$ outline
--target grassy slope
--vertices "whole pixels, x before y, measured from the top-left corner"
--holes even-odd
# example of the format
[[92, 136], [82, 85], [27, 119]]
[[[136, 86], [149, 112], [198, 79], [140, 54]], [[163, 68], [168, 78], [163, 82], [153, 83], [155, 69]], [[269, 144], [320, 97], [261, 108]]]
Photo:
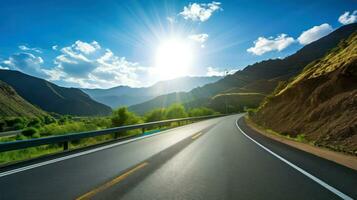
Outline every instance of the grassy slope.
[[32, 105], [17, 94], [15, 90], [11, 87], [5, 83], [0, 81], [0, 117], [12, 117], [16, 116], [29, 117], [36, 117], [46, 115], [46, 113]]
[[310, 64], [297, 76], [293, 80], [274, 95], [266, 100], [261, 106], [258, 111], [252, 118], [256, 122], [265, 127], [286, 135], [296, 136], [304, 134], [306, 139], [318, 145], [341, 151], [357, 154], [357, 32], [347, 40], [342, 42], [326, 56], [320, 60]]

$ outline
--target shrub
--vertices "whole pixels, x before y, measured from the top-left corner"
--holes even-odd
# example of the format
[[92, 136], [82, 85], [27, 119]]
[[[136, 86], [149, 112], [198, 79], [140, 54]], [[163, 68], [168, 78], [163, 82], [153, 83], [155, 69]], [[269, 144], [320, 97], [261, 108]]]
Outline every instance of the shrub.
[[41, 137], [40, 133], [36, 132], [38, 133], [33, 134], [32, 137], [35, 138], [40, 138]]
[[54, 123], [47, 125], [43, 126], [40, 130], [41, 136], [56, 135], [58, 135], [68, 133], [75, 133], [79, 132], [92, 130], [96, 130], [97, 128], [95, 125], [95, 124], [80, 122], [68, 122], [66, 123], [61, 125], [61, 124]]
[[25, 127], [27, 123], [25, 119], [20, 117], [15, 117], [13, 118], [9, 118], [5, 120], [7, 127], [11, 127], [15, 129], [21, 129]]
[[12, 129], [16, 130], [20, 130], [26, 127], [26, 125], [22, 123], [16, 123], [16, 124], [12, 126]]
[[145, 120], [146, 122], [150, 122], [164, 120], [166, 119], [166, 110], [163, 108], [159, 109], [155, 109], [145, 114]]
[[58, 119], [59, 124], [66, 124], [64, 123], [68, 122], [72, 120], [72, 116], [68, 115], [64, 115], [62, 116], [61, 116], [59, 120]]
[[50, 116], [44, 116], [43, 121], [43, 123], [47, 125], [48, 124], [55, 123], [56, 121], [56, 119]]
[[127, 107], [122, 107], [115, 110], [114, 110], [111, 118], [112, 124], [112, 126], [119, 126], [135, 124], [139, 123], [140, 119], [140, 118], [133, 113], [128, 111]]
[[27, 127], [31, 127], [40, 128], [41, 127], [41, 123], [43, 123], [39, 120], [41, 119], [36, 118], [32, 118], [34, 119], [31, 119], [29, 123], [28, 122]]
[[28, 128], [27, 128], [22, 131], [22, 135], [26, 136], [27, 137], [31, 137], [37, 133], [37, 129], [36, 129], [32, 127]]
[[90, 118], [84, 121], [87, 124], [92, 124], [99, 128], [107, 128], [111, 127], [112, 123], [111, 122], [111, 118], [107, 117], [99, 117], [95, 118]]
[[302, 142], [306, 141], [305, 136], [305, 134], [298, 134], [296, 138], [297, 141]]
[[191, 117], [206, 116], [210, 115], [219, 114], [219, 113], [214, 111], [214, 110], [204, 107], [200, 107], [202, 108], [195, 108], [191, 109], [188, 111], [188, 115]]
[[257, 109], [248, 108], [249, 109], [246, 109], [247, 114], [248, 112], [248, 116], [254, 116], [254, 115], [257, 111]]
[[172, 104], [168, 109], [167, 107], [166, 117], [167, 119], [182, 118], [187, 117], [187, 114], [185, 109], [183, 105], [179, 104]]
[[18, 134], [15, 138], [15, 140], [25, 140], [28, 138], [22, 134]]

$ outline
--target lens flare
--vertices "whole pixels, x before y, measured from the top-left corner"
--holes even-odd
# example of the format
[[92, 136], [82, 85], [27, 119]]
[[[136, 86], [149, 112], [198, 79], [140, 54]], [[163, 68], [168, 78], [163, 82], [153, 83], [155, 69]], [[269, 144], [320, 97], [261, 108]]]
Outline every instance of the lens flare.
[[182, 39], [178, 38], [170, 38], [170, 39], [163, 41], [159, 46], [156, 51], [155, 74], [161, 79], [170, 79], [178, 77], [187, 75], [192, 67], [193, 59], [194, 54], [192, 46], [186, 41]]

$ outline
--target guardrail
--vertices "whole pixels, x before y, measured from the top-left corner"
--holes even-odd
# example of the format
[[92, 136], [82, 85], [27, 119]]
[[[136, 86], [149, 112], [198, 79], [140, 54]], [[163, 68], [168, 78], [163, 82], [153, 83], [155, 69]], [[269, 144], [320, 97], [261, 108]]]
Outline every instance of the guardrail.
[[15, 150], [44, 145], [55, 144], [63, 144], [63, 150], [69, 150], [69, 143], [72, 141], [86, 138], [99, 136], [116, 133], [129, 130], [142, 129], [142, 134], [144, 134], [146, 129], [150, 127], [166, 125], [171, 123], [176, 122], [180, 123], [186, 121], [196, 121], [213, 118], [225, 116], [226, 115], [211, 115], [213, 116], [191, 117], [187, 118], [173, 119], [154, 122], [145, 123], [141, 124], [131, 125], [124, 126], [112, 128], [100, 130], [84, 132], [67, 134], [66, 135], [52, 136], [41, 138], [15, 141], [11, 142], [0, 143], [0, 152], [4, 152], [8, 151]]
[[2, 137], [15, 136], [21, 134], [23, 130], [16, 130], [12, 131], [0, 132], [0, 137]]

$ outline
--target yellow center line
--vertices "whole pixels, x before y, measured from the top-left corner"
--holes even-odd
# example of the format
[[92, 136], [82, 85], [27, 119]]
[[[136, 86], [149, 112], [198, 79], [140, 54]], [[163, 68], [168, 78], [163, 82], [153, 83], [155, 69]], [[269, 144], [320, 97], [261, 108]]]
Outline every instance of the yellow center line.
[[134, 168], [119, 176], [109, 182], [105, 183], [105, 184], [98, 187], [81, 196], [75, 199], [78, 200], [85, 200], [89, 199], [95, 195], [96, 194], [114, 185], [123, 180], [131, 174], [140, 169], [148, 165], [148, 162], [144, 162]]
[[195, 139], [202, 135], [202, 132], [199, 132], [199, 133], [191, 137], [193, 139]]

